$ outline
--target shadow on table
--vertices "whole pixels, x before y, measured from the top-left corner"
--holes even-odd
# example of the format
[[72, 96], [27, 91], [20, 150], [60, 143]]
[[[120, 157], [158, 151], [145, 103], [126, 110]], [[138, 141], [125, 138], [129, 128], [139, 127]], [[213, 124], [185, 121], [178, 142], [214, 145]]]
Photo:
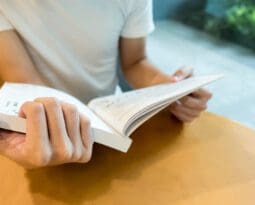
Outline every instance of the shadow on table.
[[[90, 163], [82, 165], [67, 165], [53, 168], [49, 168], [33, 171], [29, 171], [26, 175], [30, 182], [30, 188], [35, 204], [39, 204], [45, 198], [70, 204], [78, 205], [87, 201], [92, 201], [101, 195], [107, 193], [113, 181], [118, 179], [126, 181], [132, 181], [139, 177], [144, 170], [150, 168], [150, 165], [167, 155], [169, 156], [169, 151], [164, 154], [164, 148], [171, 149], [171, 146], [175, 144], [179, 137], [182, 129], [182, 124], [178, 122], [169, 116], [169, 113], [162, 113], [151, 120], [140, 129], [135, 132], [133, 136], [134, 142], [131, 148], [127, 154], [125, 154], [97, 145], [94, 148], [94, 152], [93, 157]], [[165, 118], [162, 120], [158, 118]]]

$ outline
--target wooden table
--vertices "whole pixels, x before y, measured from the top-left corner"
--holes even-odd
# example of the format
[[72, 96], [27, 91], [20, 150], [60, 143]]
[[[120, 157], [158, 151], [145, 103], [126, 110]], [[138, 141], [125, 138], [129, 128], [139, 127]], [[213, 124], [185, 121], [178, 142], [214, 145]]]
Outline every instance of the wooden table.
[[88, 204], [99, 205], [151, 205], [194, 205], [222, 205], [255, 205], [255, 131], [221, 117], [206, 113], [194, 123], [187, 125], [183, 125], [172, 119], [165, 113], [161, 113], [146, 124], [133, 135], [134, 143], [128, 154], [123, 154], [113, 150], [97, 145], [94, 151], [93, 159], [88, 165], [70, 165], [27, 172], [14, 163], [1, 157], [0, 162], [1, 166], [0, 173], [0, 205], [61, 205], [65, 204], [80, 205]]

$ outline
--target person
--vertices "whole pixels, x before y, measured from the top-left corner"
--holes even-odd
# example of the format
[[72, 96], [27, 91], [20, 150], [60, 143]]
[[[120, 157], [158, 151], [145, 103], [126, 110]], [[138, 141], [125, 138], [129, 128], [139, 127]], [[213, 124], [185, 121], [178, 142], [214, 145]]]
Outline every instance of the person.
[[[129, 84], [135, 89], [165, 83], [173, 83], [192, 76], [192, 69], [186, 67], [178, 70], [172, 75], [167, 75], [151, 63], [146, 54], [146, 38], [154, 29], [152, 10], [152, 0], [118, 0], [104, 1], [100, 0], [54, 1], [49, 0], [39, 1], [33, 0], [21, 3], [17, 0], [1, 0], [0, 5], [0, 76], [4, 81], [43, 84], [66, 91], [79, 98], [85, 103], [96, 97], [114, 93], [118, 81], [116, 72], [119, 61], [124, 75]], [[38, 167], [78, 161], [73, 159], [82, 158], [81, 162], [87, 162], [90, 157], [93, 143], [89, 134], [83, 135], [78, 129], [79, 120], [81, 128], [84, 116], [72, 124], [73, 110], [70, 118], [65, 104], [54, 99], [41, 99], [36, 101], [25, 104], [21, 111], [21, 115], [27, 118], [27, 136], [22, 138], [23, 142], [18, 141], [15, 133], [1, 132], [1, 139], [4, 145], [0, 147], [2, 154], [28, 167]], [[206, 110], [208, 101], [212, 95], [209, 91], [201, 89], [171, 105], [169, 109], [171, 114], [181, 121], [190, 122], [199, 116], [202, 111]], [[73, 151], [67, 154], [62, 150], [67, 150], [66, 146], [73, 143]], [[85, 152], [77, 157], [76, 146], [81, 147]], [[84, 133], [89, 133], [89, 124], [85, 123]], [[51, 128], [47, 134], [46, 124]], [[72, 142], [73, 135], [78, 141]], [[10, 136], [15, 139], [14, 143], [10, 140]], [[90, 143], [82, 143], [82, 139], [89, 142]], [[14, 148], [5, 144], [14, 144]], [[76, 119], [78, 114], [75, 110]], [[34, 157], [40, 160], [33, 160]], [[52, 109], [56, 111], [48, 112]], [[42, 143], [43, 139], [46, 145]]]

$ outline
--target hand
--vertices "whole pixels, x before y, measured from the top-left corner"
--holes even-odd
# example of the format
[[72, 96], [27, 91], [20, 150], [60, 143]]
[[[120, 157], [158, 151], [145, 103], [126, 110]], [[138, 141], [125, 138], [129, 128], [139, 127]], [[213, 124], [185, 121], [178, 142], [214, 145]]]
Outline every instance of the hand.
[[[204, 89], [200, 89], [200, 90], [189, 95], [172, 104], [169, 109], [170, 109], [170, 111], [175, 117], [181, 121], [186, 122], [191, 122], [200, 116], [201, 113], [207, 109], [207, 104], [210, 99], [211, 99], [212, 95], [210, 92]], [[171, 82], [177, 82], [187, 78], [191, 77], [193, 73], [193, 69], [190, 67], [183, 67], [175, 72], [175, 73], [172, 77], [173, 81]]]
[[202, 89], [200, 89], [200, 90], [189, 95], [170, 105], [170, 111], [175, 117], [181, 121], [186, 122], [191, 122], [200, 116], [201, 113], [207, 109], [207, 104], [210, 99], [212, 96], [212, 94], [206, 90]]
[[79, 114], [79, 113], [75, 106], [67, 103], [60, 102], [54, 98], [39, 98], [32, 102], [27, 102], [21, 107], [19, 115], [27, 119], [27, 131], [26, 135], [14, 132], [0, 130], [0, 154], [5, 156], [23, 166], [26, 168], [35, 168], [58, 165], [66, 163], [71, 163], [75, 162], [80, 163], [85, 163], [90, 160], [92, 153], [93, 141], [92, 139], [89, 120], [84, 116]]

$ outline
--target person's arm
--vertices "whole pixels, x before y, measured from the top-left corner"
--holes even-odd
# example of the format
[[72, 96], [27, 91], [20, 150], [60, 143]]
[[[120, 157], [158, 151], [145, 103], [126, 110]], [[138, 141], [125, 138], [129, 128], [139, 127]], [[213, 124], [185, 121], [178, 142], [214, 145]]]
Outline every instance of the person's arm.
[[22, 42], [14, 30], [9, 30], [0, 32], [0, 78], [2, 81], [17, 82], [37, 84], [43, 84], [43, 80], [39, 76], [28, 53], [27, 52]]
[[32, 102], [26, 102], [22, 107], [20, 111], [20, 116], [26, 118], [27, 126], [27, 133], [26, 135], [14, 132], [2, 130], [0, 128], [0, 154], [18, 163], [26, 168], [31, 169], [49, 166], [54, 166], [67, 163], [85, 163], [89, 161], [92, 154], [93, 142], [93, 138], [91, 134], [90, 122], [87, 118], [79, 113], [76, 107], [70, 104], [58, 101], [57, 99], [51, 98], [39, 98]]
[[146, 39], [144, 38], [133, 39], [121, 38], [120, 41], [120, 51], [121, 67], [124, 75], [131, 87], [135, 88], [140, 88], [158, 84], [166, 82], [170, 82], [174, 80], [172, 77], [162, 72], [151, 63], [147, 57], [146, 50]]
[[[120, 38], [120, 53], [121, 67], [124, 75], [129, 84], [134, 88], [139, 88], [146, 87], [159, 84], [168, 83], [173, 83], [184, 79], [192, 75], [192, 69], [180, 69], [176, 71], [173, 75], [168, 75], [164, 73], [159, 69], [151, 63], [147, 56], [146, 51], [146, 38], [140, 38], [136, 39]], [[171, 113], [175, 115], [179, 120], [186, 122], [190, 122], [199, 116], [201, 112], [207, 109], [207, 104], [208, 100], [213, 96], [208, 90], [201, 89], [201, 90], [183, 98], [179, 101], [171, 105], [170, 108]]]

